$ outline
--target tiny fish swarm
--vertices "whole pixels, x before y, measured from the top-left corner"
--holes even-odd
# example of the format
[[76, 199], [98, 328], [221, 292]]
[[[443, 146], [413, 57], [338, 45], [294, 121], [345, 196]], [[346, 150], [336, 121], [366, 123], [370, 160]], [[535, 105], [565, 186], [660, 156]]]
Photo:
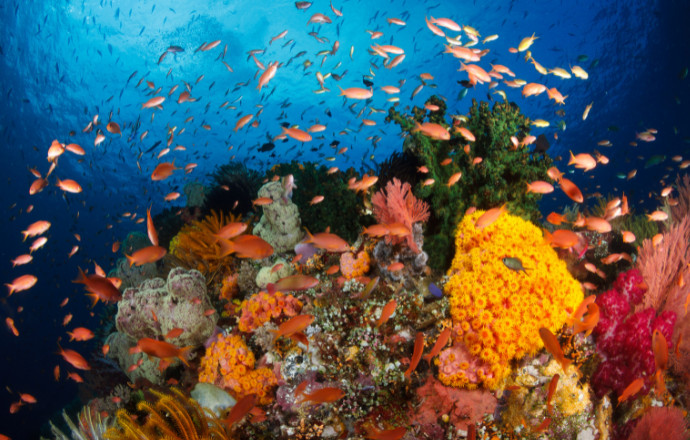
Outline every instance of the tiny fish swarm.
[[256, 394], [260, 405], [269, 404], [273, 399], [272, 390], [277, 384], [277, 378], [271, 369], [265, 367], [254, 369], [255, 363], [255, 357], [239, 335], [219, 335], [216, 340], [210, 345], [201, 361], [199, 372], [199, 381], [213, 384], [230, 391], [238, 400], [249, 394]]
[[[523, 219], [506, 213], [492, 224], [479, 231], [474, 223], [485, 211], [477, 211], [467, 216], [458, 224], [456, 238], [456, 253], [448, 273], [449, 279], [444, 291], [449, 297], [450, 311], [453, 322], [453, 347], [446, 349], [439, 358], [439, 379], [448, 386], [465, 387], [484, 386], [495, 390], [510, 371], [510, 360], [532, 354], [544, 347], [537, 330], [543, 326], [555, 332], [565, 323], [567, 318], [583, 299], [581, 286], [568, 272], [565, 264], [543, 239], [540, 229]], [[506, 256], [519, 258], [527, 269], [526, 273], [509, 270], [502, 261]]]
[[251, 332], [260, 327], [269, 320], [277, 318], [283, 315], [290, 317], [296, 316], [302, 308], [302, 303], [290, 294], [284, 294], [278, 290], [272, 294], [262, 291], [241, 302], [241, 315], [238, 327], [241, 332]]

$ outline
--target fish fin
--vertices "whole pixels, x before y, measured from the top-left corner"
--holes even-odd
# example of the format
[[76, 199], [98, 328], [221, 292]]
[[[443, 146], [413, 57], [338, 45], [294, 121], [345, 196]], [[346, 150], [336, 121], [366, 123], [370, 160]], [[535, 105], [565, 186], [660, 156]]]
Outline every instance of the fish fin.
[[189, 362], [188, 364], [187, 358], [188, 352], [194, 348], [194, 346], [187, 346], [179, 350], [177, 358], [181, 360], [188, 368], [189, 366]]
[[134, 259], [133, 256], [129, 255], [125, 255], [125, 256], [129, 263], [129, 267], [131, 268], [132, 267], [134, 263]]

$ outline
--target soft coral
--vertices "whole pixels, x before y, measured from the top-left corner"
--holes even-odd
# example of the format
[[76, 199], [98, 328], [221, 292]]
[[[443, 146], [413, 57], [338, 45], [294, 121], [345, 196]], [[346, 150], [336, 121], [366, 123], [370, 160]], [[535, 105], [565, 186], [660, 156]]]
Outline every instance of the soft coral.
[[[596, 301], [600, 309], [600, 321], [594, 332], [598, 336], [597, 348], [604, 359], [592, 377], [591, 383], [598, 397], [601, 397], [611, 390], [620, 395], [631, 382], [640, 377], [649, 377], [654, 373], [655, 367], [651, 341], [653, 331], [658, 328], [666, 339], [670, 341], [676, 319], [676, 313], [667, 310], [657, 316], [654, 308], [649, 308], [630, 315], [631, 307], [640, 302], [646, 290], [643, 280], [638, 270], [632, 269], [619, 275], [612, 289], [600, 295]], [[648, 391], [649, 381], [643, 390]]]
[[429, 208], [427, 203], [418, 199], [412, 194], [410, 183], [403, 183], [395, 177], [392, 180], [387, 183], [385, 190], [381, 190], [372, 196], [372, 201], [374, 214], [378, 222], [383, 224], [400, 223], [406, 226], [411, 231], [406, 237], [408, 246], [415, 252], [420, 252], [412, 236], [413, 224], [419, 222], [425, 222], [429, 217]]

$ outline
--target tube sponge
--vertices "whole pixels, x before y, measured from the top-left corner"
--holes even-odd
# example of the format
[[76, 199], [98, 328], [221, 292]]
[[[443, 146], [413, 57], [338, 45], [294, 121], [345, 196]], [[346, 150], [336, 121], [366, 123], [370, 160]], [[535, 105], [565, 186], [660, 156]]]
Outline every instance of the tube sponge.
[[[446, 386], [471, 387], [482, 385], [492, 389], [497, 388], [510, 371], [510, 360], [533, 354], [544, 347], [538, 332], [540, 326], [556, 332], [583, 299], [582, 287], [566, 270], [566, 264], [544, 240], [540, 229], [529, 222], [507, 213], [502, 215], [492, 224], [481, 229], [475, 228], [475, 222], [485, 211], [477, 211], [464, 217], [458, 226], [455, 241], [456, 253], [448, 273], [449, 279], [445, 286], [445, 292], [449, 297], [450, 311], [453, 322], [453, 345], [438, 357], [439, 378]], [[510, 269], [503, 261], [504, 258], [518, 259], [525, 271]]]

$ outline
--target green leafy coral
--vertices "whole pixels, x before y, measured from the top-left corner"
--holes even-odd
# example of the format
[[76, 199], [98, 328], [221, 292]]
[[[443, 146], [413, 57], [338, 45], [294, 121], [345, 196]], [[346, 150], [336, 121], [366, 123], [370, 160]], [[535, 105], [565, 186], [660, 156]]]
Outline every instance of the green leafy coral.
[[[401, 114], [394, 108], [390, 108], [388, 118], [396, 122], [408, 136], [403, 145], [404, 150], [413, 154], [428, 168], [427, 178], [434, 179], [434, 185], [418, 184], [414, 189], [415, 195], [428, 201], [432, 208], [432, 217], [427, 227], [424, 248], [430, 256], [430, 267], [440, 270], [447, 268], [452, 256], [454, 231], [467, 208], [487, 209], [507, 203], [511, 212], [524, 218], [536, 222], [541, 215], [538, 208], [539, 195], [526, 193], [526, 183], [537, 180], [548, 180], [546, 172], [553, 162], [547, 154], [531, 152], [528, 146], [513, 147], [511, 136], [521, 142], [530, 132], [529, 119], [523, 115], [517, 105], [507, 101], [495, 102], [492, 108], [489, 103], [473, 101], [467, 117], [453, 116], [455, 126], [463, 126], [473, 133], [476, 140], [470, 143], [469, 153], [465, 153], [464, 148], [468, 142], [448, 124], [445, 118], [446, 103], [438, 97], [433, 96], [426, 102], [438, 106], [438, 110], [428, 112], [417, 107], [413, 108], [411, 117]], [[413, 132], [416, 124], [429, 121], [448, 127], [452, 137], [447, 141], [434, 140], [419, 132]], [[462, 178], [453, 186], [447, 187], [448, 179], [457, 172], [462, 172]], [[452, 163], [444, 166], [440, 164], [447, 158], [452, 158]], [[479, 157], [482, 162], [473, 164]]]

